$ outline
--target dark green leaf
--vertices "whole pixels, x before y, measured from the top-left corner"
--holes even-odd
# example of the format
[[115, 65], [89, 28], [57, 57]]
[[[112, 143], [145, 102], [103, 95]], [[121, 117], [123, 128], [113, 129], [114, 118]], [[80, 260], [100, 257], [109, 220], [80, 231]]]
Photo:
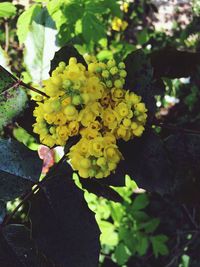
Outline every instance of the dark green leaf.
[[80, 267], [96, 267], [98, 264], [99, 251], [100, 247], [99, 242], [99, 238], [100, 232], [94, 218], [94, 214], [89, 210], [83, 196], [83, 192], [77, 188], [72, 180], [72, 174], [71, 167], [69, 170], [66, 162], [63, 166], [61, 165], [59, 170], [57, 169], [54, 177], [47, 182], [45, 186], [35, 195], [33, 197], [30, 214], [33, 228], [33, 236], [42, 252], [56, 264], [60, 266]]
[[45, 258], [41, 256], [36, 247], [34, 241], [30, 239], [31, 232], [24, 226], [22, 225], [8, 225], [2, 229], [0, 233], [0, 266], [5, 267], [40, 267], [38, 266], [45, 267], [53, 267], [52, 263], [47, 262]]
[[122, 11], [121, 11], [119, 3], [115, 0], [104, 0], [102, 4], [107, 8], [109, 9], [112, 15], [117, 17], [122, 18]]
[[5, 69], [1, 66], [0, 67], [0, 93], [1, 93], [7, 89], [8, 89], [14, 85], [17, 80], [18, 79], [14, 78], [12, 74], [11, 74]]
[[94, 14], [90, 13], [86, 13], [83, 18], [82, 21], [82, 33], [85, 40], [85, 41], [89, 43], [91, 41], [97, 42], [98, 41], [106, 35], [105, 33], [105, 29], [101, 22]]
[[73, 46], [69, 44], [63, 47], [58, 51], [55, 54], [52, 60], [51, 61], [50, 76], [52, 72], [56, 67], [57, 67], [60, 61], [63, 61], [68, 64], [70, 57], [76, 57], [78, 62], [79, 62], [86, 66], [86, 63], [84, 59], [79, 53]]
[[123, 199], [115, 190], [108, 186], [103, 184], [104, 183], [100, 183], [100, 181], [92, 179], [84, 179], [80, 178], [80, 181], [84, 189], [86, 189], [88, 192], [96, 194], [98, 196], [102, 196], [107, 199], [117, 202], [122, 202], [123, 200]]
[[153, 83], [153, 69], [148, 58], [144, 53], [142, 50], [137, 50], [128, 55], [125, 61], [127, 74], [125, 88], [132, 91], [141, 96], [142, 96], [142, 101], [144, 101], [148, 109], [148, 114], [149, 116], [155, 113], [156, 108], [154, 96], [157, 92], [156, 88]]
[[4, 201], [0, 200], [0, 223], [1, 225], [5, 217], [6, 213], [6, 203]]
[[130, 253], [127, 247], [121, 242], [120, 242], [116, 248], [114, 254], [116, 260], [119, 265], [121, 265], [125, 264], [128, 260], [131, 254]]
[[144, 256], [146, 253], [149, 246], [149, 242], [147, 237], [145, 236], [139, 235], [139, 234], [138, 232], [137, 240], [138, 240], [136, 248], [136, 250], [140, 256]]
[[151, 233], [155, 231], [160, 223], [160, 220], [158, 218], [154, 218], [144, 223], [141, 223], [138, 225], [139, 229], [144, 229], [146, 233]]
[[124, 163], [124, 168], [129, 175], [134, 179], [138, 186], [147, 190], [157, 192], [162, 194], [170, 191], [172, 187], [173, 179], [173, 170], [163, 143], [159, 136], [150, 131], [146, 131], [142, 137], [126, 143], [124, 142], [119, 145], [121, 151], [125, 159]]
[[30, 150], [19, 142], [12, 140], [0, 139], [0, 198], [7, 201], [15, 198], [19, 196], [24, 193], [27, 189], [31, 188], [39, 179], [42, 168], [42, 162], [39, 158], [37, 153]]
[[145, 208], [148, 206], [149, 202], [148, 196], [144, 193], [139, 195], [134, 199], [133, 205], [132, 203], [132, 207], [133, 211], [137, 211]]
[[155, 235], [157, 236], [150, 237], [151, 243], [152, 241], [153, 252], [156, 258], [160, 255], [167, 255], [169, 252], [167, 245], [165, 244], [168, 239], [167, 236], [163, 235]]

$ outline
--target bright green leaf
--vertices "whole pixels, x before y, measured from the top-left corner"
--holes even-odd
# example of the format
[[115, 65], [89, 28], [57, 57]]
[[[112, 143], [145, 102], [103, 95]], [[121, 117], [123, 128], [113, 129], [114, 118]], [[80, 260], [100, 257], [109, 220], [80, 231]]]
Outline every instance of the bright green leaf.
[[25, 41], [25, 50], [24, 61], [29, 72], [32, 78], [33, 82], [39, 83], [43, 80], [48, 78], [49, 76], [50, 65], [50, 61], [53, 57], [58, 47], [56, 43], [56, 36], [57, 32], [55, 29], [55, 23], [53, 22], [46, 9], [43, 9], [38, 15], [36, 20], [32, 22], [32, 25], [30, 26], [30, 30]]
[[2, 2], [4, 3], [0, 3], [0, 17], [5, 18], [5, 17], [7, 18], [12, 16], [16, 14], [16, 8], [12, 3], [8, 2]]
[[20, 43], [22, 44], [25, 40], [30, 28], [30, 26], [34, 18], [38, 15], [42, 8], [41, 5], [37, 4], [35, 4], [21, 14], [18, 19], [17, 24], [17, 35]]

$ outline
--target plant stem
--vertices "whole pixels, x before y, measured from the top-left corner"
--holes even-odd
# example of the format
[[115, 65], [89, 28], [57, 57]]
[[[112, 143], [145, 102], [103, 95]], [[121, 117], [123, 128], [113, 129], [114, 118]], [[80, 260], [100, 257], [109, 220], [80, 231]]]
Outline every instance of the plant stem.
[[200, 134], [200, 130], [196, 130], [188, 129], [177, 126], [173, 124], [166, 123], [157, 121], [153, 121], [153, 124], [162, 128], [165, 128], [171, 130], [178, 131], [186, 133], [196, 134]]
[[48, 96], [43, 92], [39, 90], [38, 89], [33, 87], [33, 86], [27, 84], [20, 80], [19, 80], [18, 84], [24, 87], [37, 93], [44, 96], [45, 97], [49, 98], [49, 96]]
[[9, 21], [5, 20], [5, 51], [8, 52], [9, 44], [9, 29], [8, 22]]

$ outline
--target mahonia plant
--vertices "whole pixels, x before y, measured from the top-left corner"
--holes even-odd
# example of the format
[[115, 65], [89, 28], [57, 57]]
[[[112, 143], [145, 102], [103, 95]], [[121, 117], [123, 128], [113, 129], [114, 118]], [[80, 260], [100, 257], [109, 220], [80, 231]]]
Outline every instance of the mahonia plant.
[[118, 65], [115, 60], [110, 60], [106, 62], [99, 62], [95, 57], [87, 55], [85, 59], [87, 63], [87, 67], [77, 61], [76, 57], [71, 57], [67, 65], [65, 62], [60, 62], [56, 69], [53, 71], [51, 77], [43, 82], [44, 87], [44, 91], [48, 97], [37, 100], [37, 106], [34, 111], [36, 122], [33, 126], [35, 133], [39, 134], [41, 143], [51, 147], [56, 145], [65, 146], [69, 138], [78, 135], [82, 138], [74, 145], [70, 149], [66, 156], [74, 170], [78, 171], [79, 175], [83, 178], [103, 178], [109, 176], [116, 168], [123, 156], [119, 150], [117, 140], [121, 139], [128, 141], [135, 137], [140, 137], [144, 131], [144, 127], [147, 117], [145, 104], [141, 101], [141, 97], [130, 91], [123, 89], [125, 82], [126, 75], [125, 64], [121, 61]]

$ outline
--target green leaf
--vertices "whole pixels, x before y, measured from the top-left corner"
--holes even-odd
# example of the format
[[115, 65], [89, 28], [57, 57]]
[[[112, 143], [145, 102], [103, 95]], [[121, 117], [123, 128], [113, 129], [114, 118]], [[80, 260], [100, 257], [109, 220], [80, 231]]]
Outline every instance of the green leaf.
[[27, 96], [25, 92], [17, 83], [17, 79], [5, 69], [1, 66], [0, 67], [0, 134], [3, 130], [3, 126], [4, 127], [9, 123], [23, 111], [26, 106], [27, 102]]
[[115, 230], [115, 226], [111, 223], [110, 222], [101, 220], [101, 221], [98, 222], [98, 224], [100, 228], [101, 234], [100, 238], [101, 242], [102, 245], [115, 246], [118, 244], [118, 235]]
[[132, 208], [133, 212], [136, 211], [146, 208], [148, 206], [149, 202], [148, 196], [144, 193], [143, 193], [139, 195], [135, 198], [135, 199], [132, 205]]
[[138, 33], [137, 38], [138, 43], [141, 45], [145, 44], [148, 40], [149, 40], [150, 36], [148, 33], [148, 31], [145, 27], [143, 30]]
[[55, 28], [55, 24], [45, 8], [41, 10], [41, 11], [36, 18], [32, 23], [30, 27], [30, 30], [25, 41], [25, 51], [24, 60], [26, 67], [32, 78], [32, 81], [41, 84], [41, 81], [49, 77], [48, 73], [50, 69], [50, 61], [53, 57], [56, 50], [58, 50], [58, 47], [56, 43], [56, 37], [57, 31]]
[[31, 188], [39, 179], [42, 168], [42, 162], [39, 158], [37, 153], [30, 150], [19, 142], [12, 140], [0, 139], [0, 199], [8, 201], [13, 199], [23, 194], [26, 190]]
[[125, 228], [124, 224], [123, 226], [122, 224], [119, 228], [119, 241], [123, 241], [124, 243], [128, 248], [132, 255], [135, 253], [136, 247], [136, 239], [133, 233], [131, 233], [130, 229]]
[[97, 42], [98, 41], [102, 38], [106, 36], [105, 31], [105, 29], [101, 22], [95, 15], [90, 13], [86, 13], [83, 18], [82, 23], [82, 33], [84, 38], [88, 43], [91, 41]]
[[49, 261], [48, 264], [46, 259], [43, 255], [42, 256], [35, 245], [34, 241], [30, 239], [31, 234], [29, 230], [25, 226], [21, 225], [6, 225], [0, 232], [0, 266], [26, 267], [35, 266], [50, 267], [54, 267]]
[[42, 8], [40, 4], [34, 4], [20, 15], [17, 22], [17, 34], [20, 44], [22, 44], [25, 40], [30, 28], [30, 24], [31, 25], [33, 21], [41, 11]]
[[160, 220], [158, 218], [154, 218], [149, 221], [144, 223], [140, 223], [138, 226], [139, 228], [137, 229], [144, 229], [146, 233], [151, 233], [155, 231], [160, 223]]
[[125, 264], [128, 260], [131, 254], [130, 253], [127, 247], [121, 242], [122, 243], [119, 243], [115, 250], [114, 255], [115, 258], [118, 264], [121, 265]]
[[136, 250], [140, 256], [144, 256], [146, 253], [149, 246], [149, 242], [147, 237], [145, 236], [139, 235], [138, 233], [137, 238], [137, 243]]
[[112, 15], [117, 17], [122, 18], [122, 11], [121, 11], [119, 3], [115, 0], [104, 0], [103, 3], [104, 6], [109, 9]]
[[5, 17], [7, 18], [12, 16], [16, 14], [16, 8], [12, 3], [8, 2], [2, 2], [4, 3], [0, 3], [0, 17], [4, 18]]
[[92, 1], [94, 2], [90, 2], [86, 3], [85, 10], [85, 12], [90, 12], [94, 14], [94, 13], [98, 14], [102, 14], [106, 13], [107, 9], [106, 7], [102, 1]]
[[163, 235], [155, 235], [157, 236], [150, 237], [150, 240], [152, 244], [153, 250], [153, 252], [156, 258], [160, 255], [167, 255], [169, 252], [167, 245], [164, 243], [166, 243], [168, 239], [167, 236]]
[[32, 231], [33, 237], [36, 241], [39, 248], [44, 254], [54, 262], [56, 266], [72, 266], [91, 267], [98, 266], [99, 252], [100, 248], [99, 239], [100, 232], [95, 220], [94, 215], [88, 207], [84, 199], [84, 192], [76, 187], [72, 179], [72, 171], [68, 164], [65, 163], [56, 169], [56, 173], [53, 178], [48, 181], [37, 194], [34, 195], [31, 204], [31, 209], [30, 214], [32, 225]]
[[6, 203], [4, 201], [0, 200], [0, 223], [1, 225], [5, 217], [6, 213]]

